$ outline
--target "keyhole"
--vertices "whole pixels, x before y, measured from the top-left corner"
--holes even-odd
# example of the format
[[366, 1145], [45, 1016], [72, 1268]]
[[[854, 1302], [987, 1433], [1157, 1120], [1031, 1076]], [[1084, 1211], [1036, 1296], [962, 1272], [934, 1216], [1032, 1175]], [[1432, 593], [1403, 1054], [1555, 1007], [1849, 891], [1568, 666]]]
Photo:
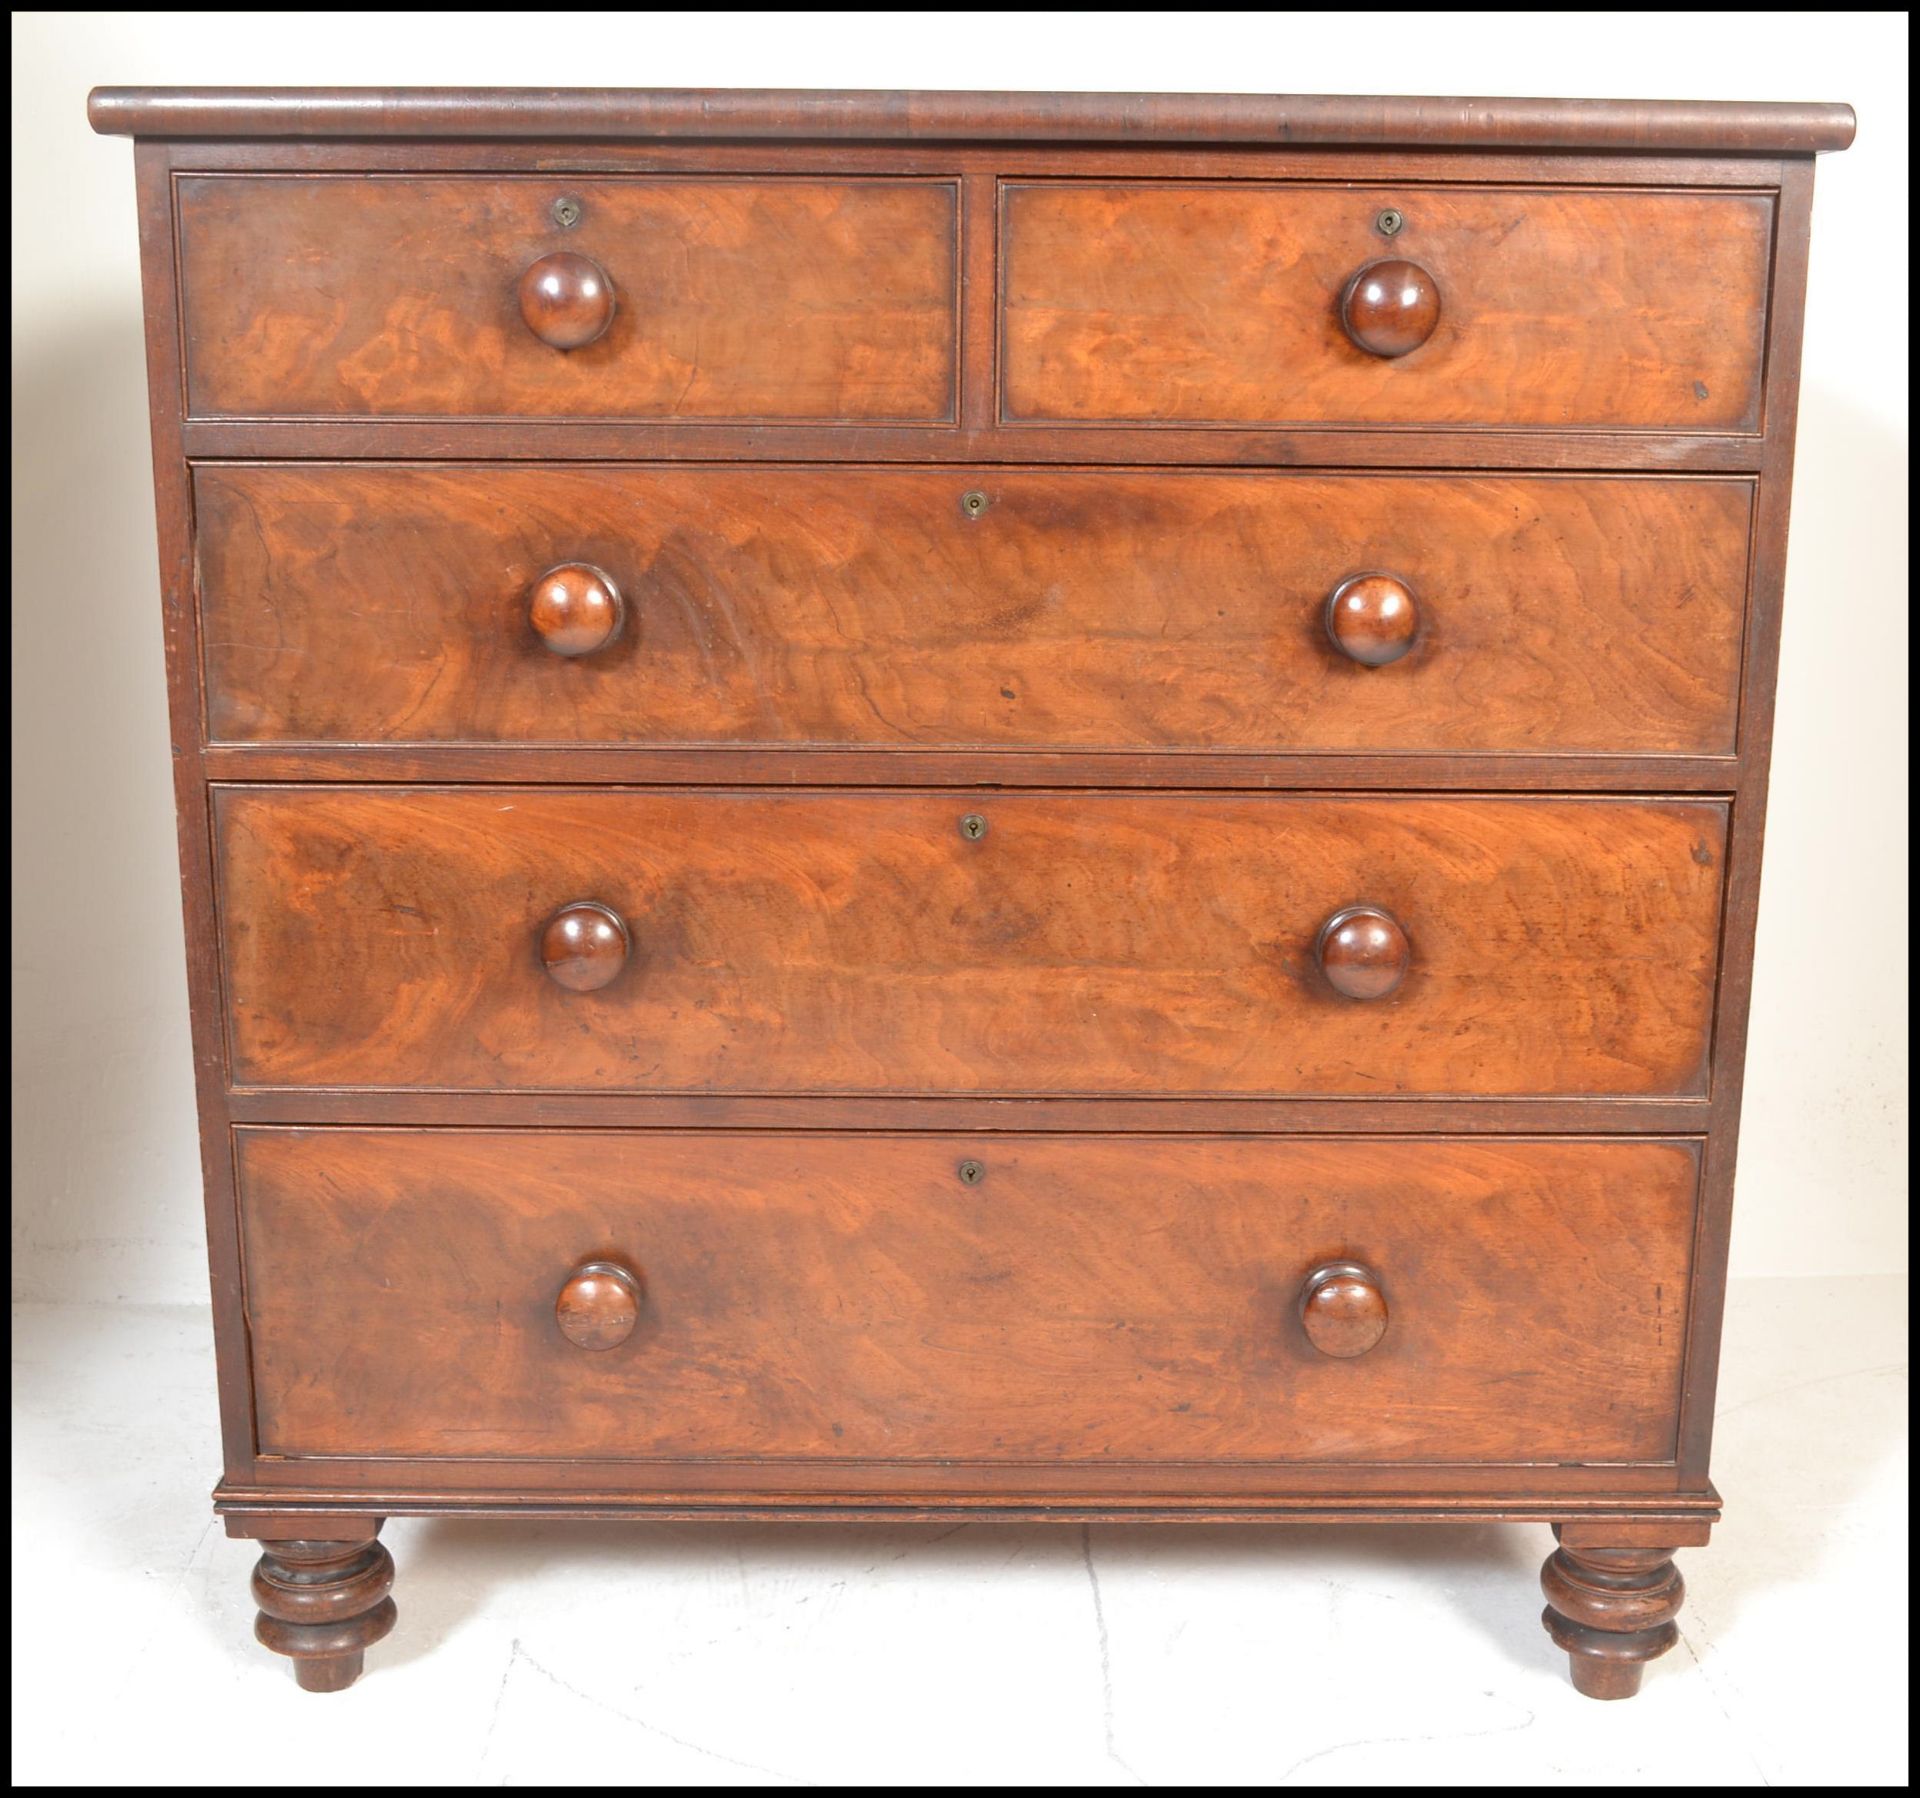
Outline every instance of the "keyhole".
[[960, 832], [968, 841], [977, 841], [984, 837], [988, 828], [986, 819], [978, 814], [967, 814], [960, 820]]
[[965, 494], [961, 502], [963, 509], [970, 518], [977, 518], [984, 513], [989, 504], [988, 496], [983, 492], [975, 490]]
[[964, 1185], [977, 1186], [984, 1178], [986, 1170], [982, 1161], [969, 1158], [961, 1161], [958, 1165], [958, 1176]]

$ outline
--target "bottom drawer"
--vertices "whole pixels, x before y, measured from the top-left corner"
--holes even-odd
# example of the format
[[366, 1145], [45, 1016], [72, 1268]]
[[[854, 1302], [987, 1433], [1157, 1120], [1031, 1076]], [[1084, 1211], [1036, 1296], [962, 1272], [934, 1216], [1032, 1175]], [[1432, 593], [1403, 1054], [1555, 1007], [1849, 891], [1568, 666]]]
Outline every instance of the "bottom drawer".
[[[1020, 1462], [1665, 1461], [1673, 1457], [1697, 1172], [1697, 1146], [1686, 1141], [799, 1135], [247, 1128], [235, 1133], [259, 1452], [263, 1455]], [[1334, 1278], [1303, 1311], [1310, 1274], [1346, 1262], [1363, 1271]]]

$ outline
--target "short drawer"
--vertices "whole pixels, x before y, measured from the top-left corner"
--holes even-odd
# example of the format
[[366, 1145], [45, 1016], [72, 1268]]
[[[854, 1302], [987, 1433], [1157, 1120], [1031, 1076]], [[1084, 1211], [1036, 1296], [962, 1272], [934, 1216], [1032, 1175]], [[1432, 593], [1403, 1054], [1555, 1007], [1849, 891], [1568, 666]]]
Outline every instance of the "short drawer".
[[343, 465], [201, 465], [194, 480], [209, 732], [216, 741], [344, 743], [521, 742], [920, 748], [1724, 754], [1734, 749], [1752, 492], [1747, 479], [1100, 471]]
[[243, 1085], [779, 1094], [1694, 1095], [1704, 1090], [1727, 813], [1721, 801], [1101, 793], [336, 788], [217, 788], [215, 822], [232, 1074]]
[[1772, 228], [1771, 197], [1737, 192], [1042, 182], [1012, 182], [1002, 190], [1002, 412], [1010, 422], [1164, 425], [1487, 426], [1753, 432], [1758, 428]]
[[188, 176], [177, 184], [188, 405], [193, 416], [581, 416], [673, 420], [946, 421], [954, 415], [957, 334], [956, 189], [951, 182], [785, 178], [380, 177], [304, 175], [296, 178]]
[[273, 1456], [1127, 1461], [1657, 1462], [1671, 1460], [1686, 1317], [1698, 1151], [1690, 1141], [865, 1137], [241, 1128], [235, 1137], [258, 1447]]

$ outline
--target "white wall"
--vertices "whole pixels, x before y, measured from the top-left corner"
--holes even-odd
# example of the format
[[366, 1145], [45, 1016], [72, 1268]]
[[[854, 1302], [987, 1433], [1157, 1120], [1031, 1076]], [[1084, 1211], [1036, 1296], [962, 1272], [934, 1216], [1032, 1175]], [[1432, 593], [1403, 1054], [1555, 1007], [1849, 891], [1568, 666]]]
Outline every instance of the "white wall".
[[1745, 1274], [1885, 1271], [1905, 1259], [1907, 156], [1907, 21], [1895, 14], [688, 14], [544, 12], [533, 14], [38, 13], [13, 15], [15, 1290], [32, 1296], [198, 1301], [205, 1289], [150, 489], [130, 147], [87, 131], [83, 97], [92, 84], [412, 84], [903, 87], [1404, 93], [1848, 100], [1860, 114], [1857, 146], [1820, 164], [1776, 751], [1733, 1265]]

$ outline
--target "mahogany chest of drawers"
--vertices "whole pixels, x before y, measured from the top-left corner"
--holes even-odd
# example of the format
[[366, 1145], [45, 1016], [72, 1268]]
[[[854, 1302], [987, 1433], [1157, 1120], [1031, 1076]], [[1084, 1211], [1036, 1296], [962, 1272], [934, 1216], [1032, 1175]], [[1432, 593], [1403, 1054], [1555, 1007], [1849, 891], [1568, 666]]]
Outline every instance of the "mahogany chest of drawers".
[[1546, 1625], [1585, 1693], [1620, 1698], [1676, 1636], [1675, 1548], [1704, 1544], [1720, 1504], [1707, 1472], [1779, 624], [1813, 155], [1851, 139], [1846, 107], [1220, 97], [99, 90], [91, 117], [136, 144], [164, 608], [225, 1453], [217, 1510], [260, 1547], [258, 1634], [316, 1691], [344, 1687], [395, 1622], [385, 1516], [1550, 1521]]

